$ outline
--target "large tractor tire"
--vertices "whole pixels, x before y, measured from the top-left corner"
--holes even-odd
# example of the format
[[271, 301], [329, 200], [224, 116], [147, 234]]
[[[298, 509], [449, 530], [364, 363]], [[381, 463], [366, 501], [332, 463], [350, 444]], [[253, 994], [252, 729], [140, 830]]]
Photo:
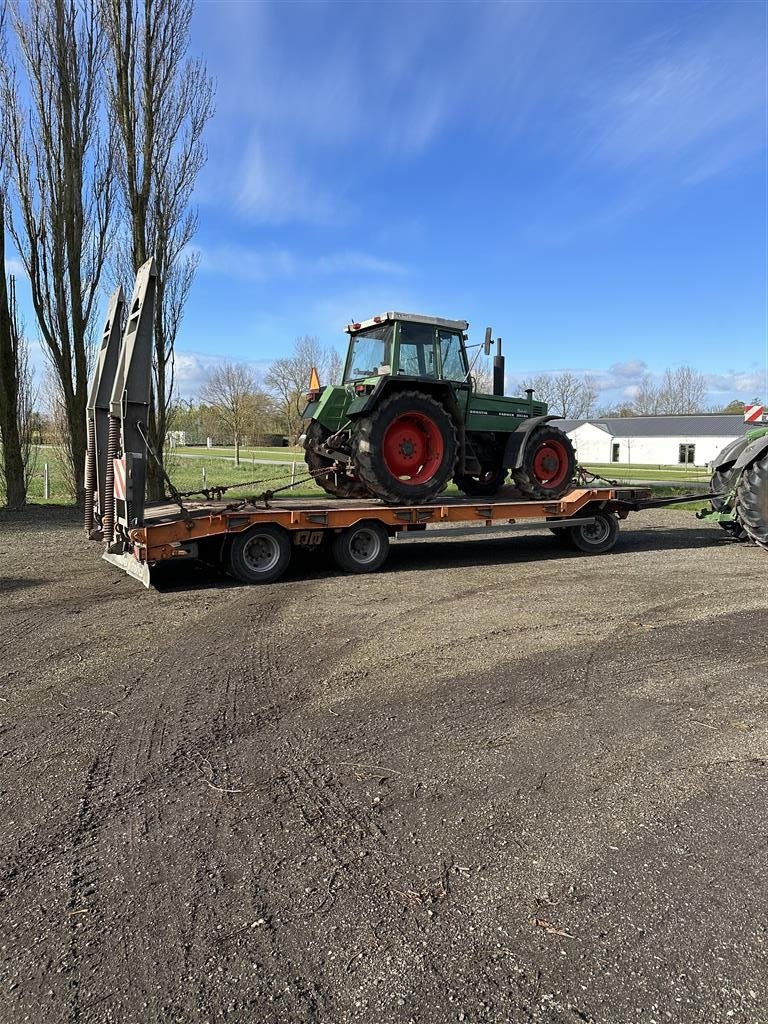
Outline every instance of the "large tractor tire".
[[534, 429], [527, 441], [523, 455], [522, 466], [514, 471], [515, 484], [525, 494], [533, 498], [552, 499], [558, 498], [568, 491], [574, 478], [576, 462], [575, 450], [567, 434], [546, 424]]
[[362, 498], [370, 495], [368, 489], [359, 481], [351, 478], [345, 474], [331, 469], [334, 465], [334, 460], [322, 455], [315, 450], [317, 446], [323, 443], [330, 435], [330, 431], [317, 421], [313, 420], [306, 431], [305, 446], [305, 461], [317, 484], [329, 494], [346, 499]]
[[740, 523], [747, 536], [758, 545], [768, 549], [768, 453], [764, 453], [762, 457], [743, 469], [736, 492], [736, 507]]
[[352, 446], [357, 473], [362, 483], [375, 495], [390, 504], [420, 504], [429, 501], [443, 490], [453, 475], [458, 449], [456, 431], [452, 418], [439, 402], [427, 395], [411, 390], [396, 393], [385, 399], [369, 414], [355, 423]]
[[[710, 500], [715, 511], [722, 512], [726, 509], [726, 497], [733, 485], [731, 478], [734, 463], [749, 442], [744, 438], [740, 438], [730, 443], [719, 455], [710, 482], [710, 490], [713, 496]], [[738, 509], [734, 509], [732, 513], [733, 519], [718, 524], [723, 530], [736, 540], [744, 542], [750, 539], [748, 535], [741, 524], [738, 514]]]

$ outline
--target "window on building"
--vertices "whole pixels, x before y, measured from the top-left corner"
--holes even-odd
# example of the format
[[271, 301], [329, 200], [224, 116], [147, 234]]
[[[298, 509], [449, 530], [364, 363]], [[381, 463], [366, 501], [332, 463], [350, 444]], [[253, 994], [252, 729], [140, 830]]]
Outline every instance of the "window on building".
[[620, 454], [620, 443], [612, 443], [612, 462], [616, 463], [619, 462]]
[[679, 464], [695, 464], [695, 444], [679, 444]]

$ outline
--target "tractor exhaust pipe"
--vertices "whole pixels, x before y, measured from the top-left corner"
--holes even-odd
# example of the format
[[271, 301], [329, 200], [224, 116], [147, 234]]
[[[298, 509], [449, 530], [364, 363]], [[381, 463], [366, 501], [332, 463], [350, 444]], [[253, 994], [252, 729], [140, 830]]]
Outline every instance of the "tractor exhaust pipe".
[[505, 389], [505, 359], [502, 353], [502, 340], [499, 336], [497, 339], [497, 351], [493, 363], [493, 395], [498, 396], [503, 396]]

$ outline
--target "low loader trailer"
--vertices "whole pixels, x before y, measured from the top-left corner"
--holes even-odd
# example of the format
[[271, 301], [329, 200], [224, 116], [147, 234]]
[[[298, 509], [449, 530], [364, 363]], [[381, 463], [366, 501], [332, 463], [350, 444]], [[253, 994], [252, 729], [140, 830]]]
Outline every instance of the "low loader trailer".
[[[592, 555], [611, 551], [618, 539], [619, 523], [632, 511], [709, 495], [653, 500], [650, 490], [588, 485], [585, 473], [559, 495], [528, 497], [517, 487], [501, 487], [490, 497], [466, 491], [482, 491], [488, 480], [482, 471], [467, 484], [464, 495], [390, 503], [370, 495], [326, 497], [317, 499], [275, 498], [276, 492], [290, 490], [293, 484], [231, 502], [223, 497], [232, 487], [214, 487], [198, 493], [203, 501], [180, 494], [165, 475], [168, 498], [160, 502], [146, 502], [147, 460], [159, 461], [148, 438], [152, 366], [152, 330], [156, 277], [153, 259], [139, 269], [129, 307], [119, 289], [111, 298], [88, 403], [85, 526], [89, 537], [106, 545], [103, 557], [149, 587], [152, 567], [175, 561], [196, 559], [220, 567], [245, 583], [269, 583], [285, 574], [295, 548], [329, 548], [338, 567], [349, 573], [376, 572], [385, 562], [391, 545], [432, 538], [493, 538], [545, 527], [567, 546]], [[309, 479], [340, 473], [337, 464], [314, 466], [315, 452], [308, 452]], [[548, 435], [541, 443], [543, 472], [550, 472], [547, 460], [554, 440]], [[521, 408], [521, 451], [530, 434]]]
[[112, 545], [103, 558], [150, 586], [150, 568], [171, 560], [198, 559], [224, 569], [245, 583], [265, 583], [277, 580], [287, 571], [294, 548], [329, 548], [338, 567], [349, 573], [370, 573], [382, 568], [392, 544], [439, 538], [489, 539], [547, 527], [565, 544], [592, 555], [611, 551], [619, 535], [619, 521], [637, 507], [646, 507], [650, 492], [627, 488], [576, 488], [555, 502], [503, 498], [487, 503], [445, 496], [431, 505], [393, 506], [364, 500], [310, 499], [229, 503], [222, 500], [185, 503], [183, 511], [173, 503], [146, 504], [142, 524], [128, 529], [127, 541]]

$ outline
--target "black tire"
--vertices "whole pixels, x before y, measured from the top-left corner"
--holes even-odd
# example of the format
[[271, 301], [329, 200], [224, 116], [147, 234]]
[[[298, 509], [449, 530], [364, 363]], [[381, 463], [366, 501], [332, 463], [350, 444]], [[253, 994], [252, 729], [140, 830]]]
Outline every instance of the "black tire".
[[566, 434], [554, 427], [543, 425], [534, 429], [527, 440], [523, 455], [522, 466], [513, 473], [515, 484], [524, 494], [535, 498], [552, 499], [560, 497], [570, 489], [575, 474], [576, 458], [572, 443]]
[[740, 523], [747, 536], [755, 543], [768, 549], [768, 453], [764, 453], [762, 457], [743, 469], [736, 492], [736, 512]]
[[385, 527], [375, 520], [367, 520], [356, 524], [335, 535], [332, 542], [332, 551], [335, 562], [343, 571], [358, 574], [375, 572], [384, 564], [389, 552], [389, 536]]
[[[713, 496], [710, 500], [715, 511], [722, 512], [725, 508], [725, 496], [732, 487], [731, 478], [733, 466], [730, 465], [724, 468], [719, 468], [713, 472], [710, 483], [710, 488]], [[731, 513], [733, 517], [730, 521], [722, 521], [718, 523], [721, 528], [737, 541], [745, 542], [751, 540], [744, 529], [734, 508]]]
[[305, 442], [305, 461], [310, 471], [319, 474], [314, 477], [316, 483], [328, 493], [336, 497], [351, 499], [366, 497], [370, 494], [367, 488], [358, 481], [338, 472], [321, 473], [322, 470], [328, 469], [334, 465], [334, 461], [320, 454], [315, 450], [315, 446], [323, 443], [332, 433], [318, 421], [314, 419], [307, 428]]
[[[439, 402], [427, 395], [411, 390], [396, 393], [385, 399], [369, 414], [355, 424], [352, 447], [358, 476], [369, 491], [389, 504], [423, 504], [442, 492], [453, 475], [458, 449], [455, 427], [450, 415]], [[431, 445], [435, 449], [437, 465], [429, 467], [423, 457]], [[390, 427], [394, 433], [391, 440], [387, 436]], [[394, 466], [406, 470], [398, 475]]]
[[508, 471], [506, 467], [489, 468], [479, 476], [473, 476], [462, 474], [456, 474], [453, 479], [457, 487], [464, 493], [470, 496], [491, 496], [497, 493], [504, 484]]
[[614, 547], [619, 535], [619, 525], [617, 517], [613, 513], [601, 511], [595, 514], [595, 523], [590, 525], [583, 524], [568, 528], [566, 532], [570, 543], [580, 551], [590, 554], [599, 554], [607, 552]]
[[269, 524], [264, 526], [256, 525], [241, 534], [235, 535], [230, 544], [228, 555], [228, 569], [235, 577], [245, 583], [271, 583], [278, 579], [285, 573], [291, 560], [292, 548], [288, 533], [279, 526]]

